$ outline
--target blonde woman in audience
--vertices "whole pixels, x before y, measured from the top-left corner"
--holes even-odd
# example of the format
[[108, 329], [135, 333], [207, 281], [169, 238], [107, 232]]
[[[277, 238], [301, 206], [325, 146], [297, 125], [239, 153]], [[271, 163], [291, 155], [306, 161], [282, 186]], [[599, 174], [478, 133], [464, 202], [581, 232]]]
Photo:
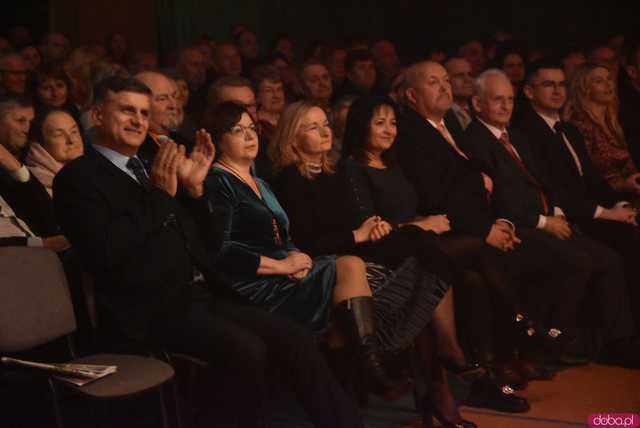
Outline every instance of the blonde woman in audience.
[[633, 199], [637, 198], [640, 193], [640, 174], [637, 166], [632, 159], [627, 146], [624, 133], [618, 119], [618, 102], [612, 73], [605, 66], [589, 63], [578, 68], [575, 72], [569, 87], [569, 97], [564, 111], [565, 119], [573, 123], [583, 135], [585, 144], [595, 167], [607, 182], [617, 191], [624, 194]]

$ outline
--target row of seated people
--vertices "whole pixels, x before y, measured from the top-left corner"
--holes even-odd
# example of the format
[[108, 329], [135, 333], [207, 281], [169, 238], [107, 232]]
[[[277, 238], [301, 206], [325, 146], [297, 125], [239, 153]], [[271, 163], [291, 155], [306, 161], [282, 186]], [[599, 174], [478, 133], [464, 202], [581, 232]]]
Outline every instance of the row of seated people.
[[[379, 40], [370, 45], [359, 41], [342, 45], [315, 44], [299, 63], [295, 61], [293, 40], [282, 36], [275, 42], [272, 55], [262, 58], [258, 54], [256, 34], [247, 28], [240, 28], [233, 34], [234, 42], [201, 41], [182, 48], [164, 62], [173, 69], [165, 69], [178, 84], [178, 101], [187, 117], [180, 131], [190, 139], [206, 108], [215, 105], [214, 84], [217, 79], [243, 76], [252, 80], [256, 98], [245, 98], [246, 105], [258, 110], [258, 117], [273, 128], [286, 103], [300, 98], [319, 103], [329, 112], [333, 108], [338, 116], [342, 106], [353, 101], [353, 97], [371, 94], [389, 94], [396, 97], [405, 68], [394, 44], [388, 40]], [[130, 55], [126, 39], [121, 35], [113, 35], [102, 48], [83, 46], [72, 50], [68, 39], [63, 34], [51, 33], [46, 35], [37, 49], [24, 29], [16, 28], [20, 36], [11, 36], [15, 51], [0, 55], [0, 93], [14, 96], [27, 93], [34, 96], [37, 110], [43, 106], [65, 107], [75, 114], [84, 112], [84, 122], [90, 121], [91, 89], [96, 82], [109, 75], [137, 74], [143, 71], [158, 70], [158, 56], [151, 54]], [[529, 49], [529, 53], [508, 35], [502, 34], [493, 41], [483, 44], [476, 40], [466, 41], [446, 55], [443, 49], [432, 50], [426, 57], [444, 63], [451, 77], [454, 100], [453, 108], [464, 127], [470, 122], [473, 111], [469, 103], [472, 94], [471, 79], [489, 66], [503, 69], [516, 90], [516, 115], [527, 100], [524, 91], [525, 78], [535, 58], [543, 57], [541, 49]], [[579, 66], [587, 61], [606, 66], [611, 72], [620, 103], [620, 122], [634, 160], [639, 162], [638, 130], [634, 115], [639, 105], [640, 45], [613, 39], [585, 49], [571, 48], [560, 52], [547, 52], [544, 56], [548, 58], [557, 56], [568, 80]], [[341, 127], [337, 126], [337, 137], [341, 137]], [[272, 77], [265, 78], [265, 68], [271, 69], [267, 74]]]
[[[535, 331], [544, 341], [557, 342], [573, 320], [588, 281], [592, 280], [595, 294], [607, 290], [603, 299], [625, 299], [626, 292], [620, 270], [615, 268], [616, 258], [591, 243], [576, 244], [584, 253], [568, 251], [559, 266], [556, 256], [546, 258], [539, 241], [551, 247], [549, 236], [532, 231], [531, 236], [523, 229], [532, 228], [530, 223], [514, 215], [507, 215], [488, 229], [477, 228], [478, 224], [492, 225], [483, 220], [465, 218], [462, 201], [482, 195], [485, 206], [504, 190], [494, 182], [501, 177], [489, 164], [480, 166], [485, 175], [476, 170], [482, 189], [465, 194], [462, 190], [447, 189], [446, 173], [430, 166], [432, 161], [442, 169], [445, 164], [433, 151], [423, 154], [431, 160], [422, 159], [417, 171], [436, 174], [433, 180], [424, 180], [421, 189], [419, 173], [413, 184], [418, 190], [404, 192], [400, 212], [392, 212], [399, 206], [393, 201], [400, 189], [411, 187], [402, 176], [398, 169], [385, 167], [397, 166], [392, 157], [381, 155], [394, 144], [396, 114], [392, 103], [362, 100], [349, 116], [344, 142], [358, 140], [367, 147], [353, 148], [351, 143], [345, 144], [345, 153], [352, 156], [337, 168], [331, 153], [331, 134], [324, 111], [311, 105], [295, 104], [287, 109], [282, 119], [288, 119], [277, 128], [270, 150], [279, 177], [273, 182], [276, 192], [291, 216], [291, 232], [299, 246], [314, 256], [328, 253], [355, 254], [367, 261], [368, 284], [374, 288], [373, 302], [367, 295], [355, 259], [341, 257], [334, 261], [320, 259], [313, 264], [298, 252], [287, 253], [294, 248], [288, 238], [286, 217], [269, 189], [249, 173], [259, 144], [252, 130], [253, 120], [249, 114], [236, 106], [222, 103], [212, 115], [210, 128], [218, 146], [217, 164], [208, 178], [207, 192], [210, 197], [209, 216], [199, 216], [204, 228], [214, 228], [213, 238], [208, 240], [210, 259], [217, 261], [219, 271], [224, 272], [237, 292], [276, 311], [280, 311], [317, 331], [324, 331], [329, 303], [333, 299], [335, 319], [348, 318], [350, 312], [367, 313], [378, 299], [375, 316], [381, 326], [377, 341], [390, 349], [406, 346], [407, 341], [425, 342], [424, 324], [432, 316], [440, 351], [456, 372], [461, 370], [467, 362], [455, 342], [455, 330], [452, 323], [451, 297], [445, 284], [467, 284], [472, 281], [459, 278], [457, 264], [471, 264], [461, 268], [480, 271], [495, 302], [496, 312], [503, 319], [498, 323], [508, 333], [499, 342], [507, 343], [511, 325], [519, 322], [530, 334]], [[446, 71], [433, 63], [415, 65], [406, 80], [407, 114], [409, 124], [413, 111], [427, 119], [449, 102], [444, 111], [449, 110], [451, 97], [447, 92]], [[448, 231], [452, 229], [484, 238], [494, 247], [498, 247], [512, 258], [507, 265], [516, 265], [515, 274], [526, 276], [547, 269], [540, 281], [550, 288], [536, 298], [543, 304], [533, 306], [537, 309], [547, 304], [553, 308], [532, 318], [520, 305], [504, 272], [496, 268], [505, 262], [497, 251], [488, 251], [483, 239], [454, 236]], [[159, 173], [160, 166], [171, 169], [170, 164], [188, 174], [198, 159], [205, 157], [201, 142], [193, 152], [191, 162], [183, 161], [184, 153], [171, 144], [151, 145], [156, 143], [147, 139], [145, 143], [150, 150], [140, 156], [155, 182], [174, 194], [176, 187], [175, 179], [167, 181], [166, 171]], [[632, 333], [629, 329], [629, 311], [617, 300], [611, 306], [622, 309], [603, 314], [611, 350], [624, 344]], [[460, 419], [449, 402], [448, 391], [439, 376], [434, 386], [437, 414], [451, 420]], [[393, 389], [394, 382], [386, 378], [373, 356], [378, 345], [373, 346], [361, 340], [360, 346], [369, 357], [367, 365], [383, 389]], [[111, 117], [111, 132], [119, 131], [122, 140], [138, 135], [144, 140], [147, 131], [140, 132], [139, 117], [131, 119], [131, 111], [122, 111], [132, 122], [129, 127], [118, 128], [117, 120]], [[348, 216], [349, 209], [326, 212], [344, 202], [348, 205], [360, 199], [367, 202], [356, 204], [359, 211], [353, 219], [365, 220], [351, 231]], [[350, 188], [342, 183], [334, 185], [344, 173], [357, 183], [358, 194], [335, 200], [341, 189]], [[386, 324], [385, 310], [405, 313], [413, 328], [399, 328], [397, 324]], [[371, 148], [374, 124], [382, 112], [387, 122], [381, 138], [375, 142], [383, 147]], [[454, 138], [446, 129], [439, 135], [453, 152], [466, 161], [466, 155], [456, 146]], [[440, 89], [432, 93], [420, 89], [435, 67]], [[83, 253], [91, 254], [88, 237], [94, 238], [96, 225], [84, 224], [94, 231], [84, 230], [76, 239], [88, 245]], [[418, 158], [413, 152], [404, 157], [400, 148], [399, 164], [408, 171]], [[83, 221], [75, 212], [68, 223], [60, 216], [65, 232]], [[576, 266], [586, 267], [592, 263], [590, 249], [601, 266], [594, 266], [593, 272], [575, 272]], [[300, 206], [301, 195], [315, 195], [315, 205]], [[408, 311], [404, 306], [417, 300], [425, 304], [420, 310]], [[546, 230], [554, 232], [556, 216], [548, 216]], [[103, 132], [96, 134], [95, 147], [104, 148]], [[107, 151], [99, 150], [117, 165], [123, 161]], [[366, 324], [371, 327], [372, 320], [352, 319], [351, 325]], [[379, 186], [375, 192], [367, 191], [368, 179]], [[117, 94], [137, 91], [119, 91], [117, 84], [106, 92]], [[383, 201], [373, 205], [371, 194], [380, 195]], [[511, 409], [524, 408], [519, 401], [511, 400]], [[154, 120], [153, 92], [149, 121]], [[396, 293], [404, 287], [408, 294], [399, 298]], [[577, 304], [573, 311], [565, 305], [572, 300]], [[407, 256], [415, 256], [417, 260], [405, 265]], [[237, 212], [238, 206], [247, 208], [245, 215]], [[243, 230], [238, 229], [244, 219], [249, 222]], [[537, 324], [534, 320], [545, 319], [547, 326]], [[435, 212], [445, 213], [452, 219], [451, 223], [444, 217]], [[326, 284], [321, 287], [310, 288], [311, 283]], [[77, 201], [72, 197], [66, 201], [73, 206]], [[444, 254], [453, 256], [453, 267]], [[277, 277], [259, 278], [270, 274], [281, 274]], [[96, 115], [100, 132], [104, 126]], [[425, 194], [432, 196], [427, 202], [421, 197]], [[287, 262], [283, 264], [272, 262], [283, 258]], [[434, 279], [433, 272], [447, 281]], [[402, 126], [398, 147], [402, 148]], [[457, 178], [452, 179], [455, 186], [461, 185]], [[356, 328], [362, 338], [363, 326]], [[136, 177], [135, 167], [128, 174]], [[587, 241], [574, 236], [572, 241]], [[414, 148], [421, 149], [417, 144], [408, 143]], [[304, 188], [311, 185], [317, 185], [316, 189]], [[418, 213], [428, 217], [417, 219]], [[316, 303], [309, 309], [309, 300]], [[305, 303], [303, 307], [299, 304], [301, 297]], [[206, 139], [202, 132], [198, 140]], [[527, 256], [515, 256], [530, 251]], [[331, 179], [317, 179], [325, 175]], [[214, 230], [225, 225], [225, 230]], [[445, 180], [441, 189], [439, 180]], [[480, 118], [482, 108], [477, 107]], [[556, 250], [563, 253], [567, 248]], [[492, 209], [509, 210], [502, 207]]]

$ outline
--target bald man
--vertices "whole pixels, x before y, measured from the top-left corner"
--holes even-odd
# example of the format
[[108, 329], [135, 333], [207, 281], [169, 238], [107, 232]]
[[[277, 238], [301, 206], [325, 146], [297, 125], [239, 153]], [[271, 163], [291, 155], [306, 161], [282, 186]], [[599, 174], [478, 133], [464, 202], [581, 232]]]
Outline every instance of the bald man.
[[138, 152], [138, 156], [146, 167], [150, 167], [160, 145], [167, 139], [183, 145], [190, 151], [193, 145], [193, 139], [186, 139], [177, 132], [183, 121], [183, 112], [177, 100], [178, 90], [175, 81], [158, 72], [143, 72], [135, 75], [135, 79], [145, 84], [152, 92], [149, 115], [149, 127], [148, 134]]

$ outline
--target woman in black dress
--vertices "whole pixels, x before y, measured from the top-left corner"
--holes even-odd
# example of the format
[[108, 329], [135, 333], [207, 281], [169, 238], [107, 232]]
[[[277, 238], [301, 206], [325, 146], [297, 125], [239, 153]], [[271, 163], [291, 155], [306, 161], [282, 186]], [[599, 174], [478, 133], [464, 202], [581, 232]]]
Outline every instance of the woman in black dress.
[[[385, 335], [379, 338], [384, 350], [397, 351], [415, 344], [423, 363], [420, 368], [431, 378], [431, 397], [422, 402], [425, 422], [429, 424], [431, 412], [446, 426], [474, 427], [474, 423], [462, 420], [452, 396], [438, 360], [433, 354], [432, 331], [427, 326], [431, 320], [439, 326], [439, 341], [443, 348], [442, 357], [455, 372], [464, 373], [469, 378], [483, 377], [484, 371], [475, 364], [468, 364], [456, 340], [450, 284], [458, 280], [449, 259], [424, 237], [448, 229], [448, 222], [444, 216], [436, 216], [422, 220], [420, 225], [410, 224], [394, 230], [390, 223], [375, 215], [360, 219], [350, 200], [358, 196], [351, 194], [343, 169], [336, 170], [336, 162], [331, 153], [331, 130], [323, 110], [313, 104], [298, 102], [285, 109], [270, 148], [270, 154], [277, 172], [274, 186], [280, 200], [289, 215], [292, 232], [301, 248], [313, 255], [332, 253], [358, 255], [374, 265], [368, 265], [369, 271], [385, 270], [387, 276], [381, 281], [369, 282], [373, 289], [377, 318]], [[374, 225], [368, 233], [364, 233], [370, 223]]]

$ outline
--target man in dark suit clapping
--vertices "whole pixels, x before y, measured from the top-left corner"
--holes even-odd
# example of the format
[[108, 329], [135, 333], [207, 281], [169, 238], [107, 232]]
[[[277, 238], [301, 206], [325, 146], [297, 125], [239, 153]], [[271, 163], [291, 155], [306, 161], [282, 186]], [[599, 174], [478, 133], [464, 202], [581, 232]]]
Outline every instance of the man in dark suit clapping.
[[82, 157], [66, 165], [54, 180], [55, 209], [63, 230], [82, 258], [86, 269], [95, 277], [97, 302], [105, 316], [125, 337], [152, 345], [157, 344], [170, 350], [194, 355], [209, 362], [216, 387], [211, 393], [216, 426], [252, 427], [263, 426], [267, 412], [269, 381], [274, 375], [292, 388], [317, 427], [362, 427], [357, 410], [338, 385], [306, 332], [287, 321], [242, 302], [215, 278], [198, 237], [203, 233], [207, 239], [222, 239], [214, 224], [210, 230], [198, 232], [191, 218], [174, 197], [180, 185], [189, 196], [193, 211], [206, 213], [208, 209], [203, 183], [214, 157], [214, 149], [209, 135], [201, 131], [190, 157], [186, 157], [184, 148], [170, 142], [161, 144], [148, 176], [136, 154], [148, 131], [151, 90], [137, 80], [115, 77], [102, 80], [95, 93], [96, 101], [93, 113], [97, 131], [94, 146]]

